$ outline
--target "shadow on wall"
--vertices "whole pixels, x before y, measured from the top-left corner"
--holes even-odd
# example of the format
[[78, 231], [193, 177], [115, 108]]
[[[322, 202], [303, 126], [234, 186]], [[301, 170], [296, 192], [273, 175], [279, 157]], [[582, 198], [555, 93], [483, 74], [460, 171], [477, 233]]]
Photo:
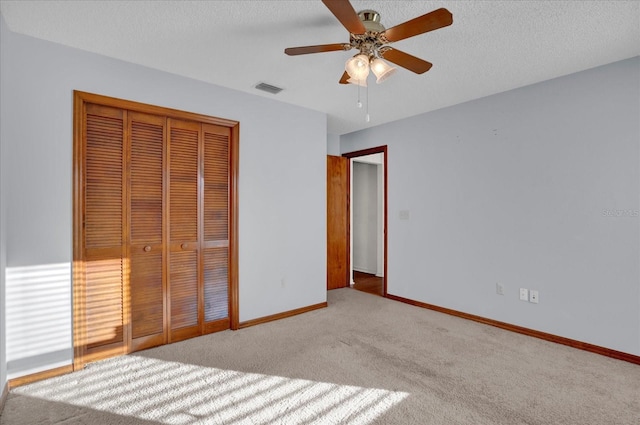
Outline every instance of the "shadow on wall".
[[73, 363], [72, 332], [72, 315], [70, 285], [71, 263], [52, 264], [6, 268], [6, 353], [8, 378], [10, 379]]

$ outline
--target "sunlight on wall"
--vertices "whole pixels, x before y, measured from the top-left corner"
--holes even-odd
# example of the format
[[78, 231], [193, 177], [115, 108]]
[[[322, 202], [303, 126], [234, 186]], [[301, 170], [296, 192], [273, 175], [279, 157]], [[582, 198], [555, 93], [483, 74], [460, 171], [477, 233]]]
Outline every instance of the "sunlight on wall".
[[408, 393], [258, 374], [212, 368], [130, 355], [91, 364], [81, 371], [13, 389], [18, 394], [124, 416], [170, 424], [222, 423], [226, 424], [239, 423], [264, 424], [280, 423], [295, 424], [321, 423], [367, 425], [407, 397]]
[[70, 279], [70, 263], [61, 263], [21, 267], [6, 267], [6, 321], [7, 369], [10, 378], [24, 375], [72, 363], [71, 308]]

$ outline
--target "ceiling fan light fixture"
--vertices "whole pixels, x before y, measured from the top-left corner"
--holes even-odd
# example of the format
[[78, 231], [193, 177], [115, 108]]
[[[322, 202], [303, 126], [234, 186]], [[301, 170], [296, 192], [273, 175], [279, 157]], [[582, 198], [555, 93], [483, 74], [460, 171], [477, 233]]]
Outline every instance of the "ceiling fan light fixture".
[[366, 79], [362, 80], [358, 80], [353, 78], [349, 78], [347, 81], [348, 83], [356, 85], [363, 87], [367, 87], [367, 83]]
[[389, 77], [395, 73], [398, 70], [379, 58], [377, 58], [371, 62], [371, 69], [377, 78], [376, 82], [379, 84], [386, 80]]
[[353, 80], [361, 81], [365, 81], [369, 74], [369, 57], [364, 54], [359, 54], [349, 59], [348, 59], [345, 65], [345, 70]]

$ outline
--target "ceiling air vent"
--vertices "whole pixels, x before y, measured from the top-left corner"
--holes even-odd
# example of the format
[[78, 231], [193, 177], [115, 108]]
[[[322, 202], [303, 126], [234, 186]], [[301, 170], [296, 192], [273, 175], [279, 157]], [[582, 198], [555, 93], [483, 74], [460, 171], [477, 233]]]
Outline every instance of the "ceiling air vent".
[[256, 84], [255, 88], [272, 94], [277, 94], [283, 90], [282, 88], [278, 87], [277, 87], [263, 82]]

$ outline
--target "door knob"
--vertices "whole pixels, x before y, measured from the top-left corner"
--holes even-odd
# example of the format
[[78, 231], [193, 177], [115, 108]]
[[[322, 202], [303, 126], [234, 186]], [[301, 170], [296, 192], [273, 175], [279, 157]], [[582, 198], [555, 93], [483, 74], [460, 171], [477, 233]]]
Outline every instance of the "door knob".
[[186, 243], [182, 243], [181, 246], [182, 249], [186, 249], [188, 246], [188, 244]]
[[144, 247], [144, 251], [147, 252], [151, 251], [152, 247], [151, 249], [151, 246], [148, 245]]

